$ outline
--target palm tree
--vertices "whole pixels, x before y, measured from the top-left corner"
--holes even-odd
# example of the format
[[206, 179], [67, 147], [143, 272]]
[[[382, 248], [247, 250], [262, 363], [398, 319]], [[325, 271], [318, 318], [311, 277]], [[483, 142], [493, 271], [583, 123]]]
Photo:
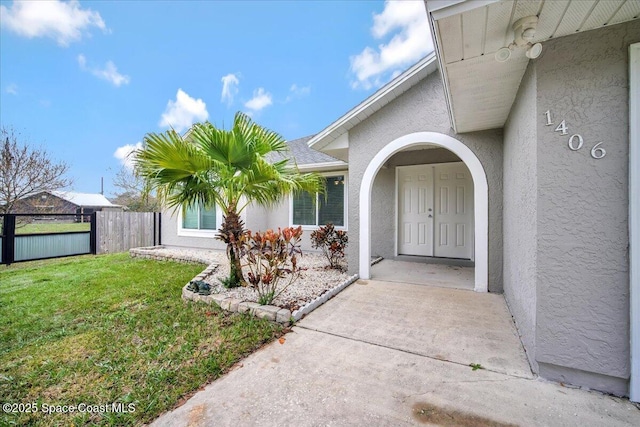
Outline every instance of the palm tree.
[[270, 162], [266, 159], [270, 153], [283, 153], [288, 151], [288, 146], [282, 136], [255, 123], [245, 113], [237, 112], [231, 130], [218, 129], [209, 122], [195, 124], [184, 138], [172, 129], [162, 134], [150, 133], [143, 138], [144, 148], [136, 152], [134, 160], [137, 173], [145, 179], [149, 191], [156, 191], [159, 200], [163, 205], [174, 209], [200, 205], [206, 207], [219, 206], [223, 213], [223, 222], [217, 237], [226, 244], [231, 267], [229, 278], [232, 284], [244, 283], [241, 268], [238, 242], [245, 230], [239, 214], [252, 202], [268, 207], [278, 203], [285, 195], [303, 191], [324, 192], [324, 181], [318, 174], [302, 173], [286, 159]]

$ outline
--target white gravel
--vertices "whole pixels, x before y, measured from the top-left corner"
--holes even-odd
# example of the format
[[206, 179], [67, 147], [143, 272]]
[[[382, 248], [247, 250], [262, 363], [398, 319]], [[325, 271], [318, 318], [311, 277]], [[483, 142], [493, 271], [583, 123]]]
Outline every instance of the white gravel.
[[[323, 256], [311, 253], [305, 253], [299, 260], [298, 264], [303, 270], [299, 278], [295, 281], [278, 296], [271, 304], [294, 311], [347, 280], [349, 276], [345, 273], [332, 269], [325, 268], [329, 263]], [[225, 253], [217, 252], [215, 263], [219, 265], [214, 272], [203, 280], [210, 285], [212, 294], [224, 294], [230, 297], [251, 302], [258, 302], [258, 296], [257, 291], [249, 287], [242, 287], [227, 289], [220, 283], [220, 279], [226, 278], [229, 273], [229, 263]], [[282, 280], [285, 284], [289, 281]]]
[[[276, 298], [272, 304], [284, 308], [294, 311], [302, 307], [331, 289], [345, 282], [350, 276], [337, 270], [325, 268], [329, 262], [321, 254], [305, 252], [299, 259], [298, 265], [303, 269], [301, 276]], [[258, 294], [253, 288], [245, 287], [227, 289], [220, 283], [220, 279], [227, 277], [229, 273], [229, 263], [225, 252], [213, 250], [182, 248], [175, 247], [153, 247], [149, 248], [137, 248], [136, 252], [155, 257], [185, 261], [193, 261], [218, 265], [214, 272], [203, 280], [211, 285], [212, 294], [224, 294], [230, 297], [251, 302], [258, 302]]]

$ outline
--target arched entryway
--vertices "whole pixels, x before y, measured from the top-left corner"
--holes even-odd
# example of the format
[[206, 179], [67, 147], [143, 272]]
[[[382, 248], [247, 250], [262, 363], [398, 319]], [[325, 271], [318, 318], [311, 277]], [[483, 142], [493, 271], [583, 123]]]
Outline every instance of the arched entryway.
[[367, 167], [362, 178], [359, 197], [360, 240], [359, 245], [359, 276], [364, 279], [369, 279], [371, 275], [370, 265], [371, 249], [371, 199], [374, 180], [379, 170], [388, 159], [396, 153], [409, 148], [424, 145], [439, 146], [452, 152], [462, 160], [469, 170], [473, 179], [474, 193], [474, 241], [475, 267], [474, 290], [478, 292], [487, 292], [488, 288], [488, 187], [486, 175], [480, 161], [468, 147], [453, 137], [435, 132], [417, 132], [404, 136], [392, 141], [376, 154]]

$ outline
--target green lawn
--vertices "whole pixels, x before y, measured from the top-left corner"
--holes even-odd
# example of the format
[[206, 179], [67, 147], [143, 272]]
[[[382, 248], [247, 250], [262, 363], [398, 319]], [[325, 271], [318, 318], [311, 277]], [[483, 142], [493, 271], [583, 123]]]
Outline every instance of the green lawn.
[[[243, 357], [281, 334], [281, 328], [273, 323], [244, 315], [226, 313], [214, 306], [183, 302], [180, 297], [181, 287], [202, 270], [203, 266], [133, 259], [126, 254], [77, 257], [0, 266], [0, 394], [2, 403], [38, 403], [39, 412], [34, 414], [8, 414], [0, 411], [0, 425], [139, 425], [149, 422], [207, 383], [217, 378]], [[135, 404], [135, 412], [123, 413], [42, 414], [43, 405], [102, 405], [113, 403]]]
[[17, 224], [16, 230], [16, 234], [48, 233], [56, 233], [76, 231], [90, 231], [90, 223], [67, 223], [69, 222], [61, 223], [49, 223], [35, 222], [30, 224]]

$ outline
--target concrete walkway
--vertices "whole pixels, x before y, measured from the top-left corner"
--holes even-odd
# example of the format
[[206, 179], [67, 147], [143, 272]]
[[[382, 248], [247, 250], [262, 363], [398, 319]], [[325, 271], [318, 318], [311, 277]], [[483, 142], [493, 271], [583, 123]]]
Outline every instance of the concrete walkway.
[[[276, 341], [245, 359], [236, 369], [208, 386], [180, 407], [156, 420], [153, 426], [358, 426], [447, 425], [480, 426], [640, 426], [640, 410], [626, 400], [545, 382], [532, 376], [501, 295], [479, 294], [469, 291], [375, 281], [359, 281], [297, 324], [282, 345]], [[471, 370], [469, 363], [479, 364], [486, 369]]]
[[474, 268], [440, 264], [430, 264], [422, 262], [394, 260], [383, 259], [382, 261], [372, 266], [371, 271], [372, 278], [379, 281], [396, 282], [406, 284], [421, 284], [440, 287], [473, 290], [474, 288]]

